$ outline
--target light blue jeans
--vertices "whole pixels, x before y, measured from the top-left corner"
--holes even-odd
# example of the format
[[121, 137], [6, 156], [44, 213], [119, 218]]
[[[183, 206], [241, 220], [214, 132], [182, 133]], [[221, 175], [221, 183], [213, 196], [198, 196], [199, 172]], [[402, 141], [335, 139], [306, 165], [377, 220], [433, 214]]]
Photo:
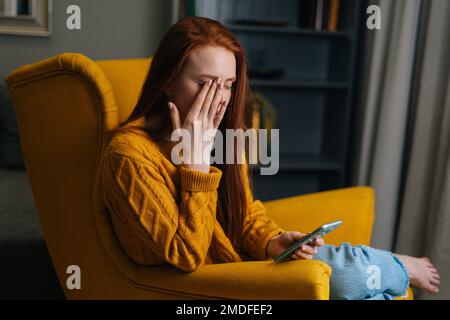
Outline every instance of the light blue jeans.
[[377, 249], [362, 245], [352, 246], [348, 243], [344, 243], [339, 246], [327, 245], [318, 248], [318, 253], [314, 255], [314, 259], [322, 261], [326, 263], [332, 268], [332, 272], [330, 280], [330, 299], [339, 300], [347, 299], [354, 300], [359, 300], [363, 299], [370, 300], [392, 300], [394, 297], [404, 295], [409, 284], [409, 277], [406, 269], [402, 262], [389, 251]]

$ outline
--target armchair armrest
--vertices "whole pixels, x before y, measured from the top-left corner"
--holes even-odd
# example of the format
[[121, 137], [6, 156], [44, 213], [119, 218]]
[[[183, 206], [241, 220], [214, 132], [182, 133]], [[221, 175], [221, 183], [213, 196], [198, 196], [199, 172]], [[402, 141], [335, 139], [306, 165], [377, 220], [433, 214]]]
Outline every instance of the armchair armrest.
[[315, 260], [293, 260], [280, 263], [275, 263], [271, 261], [252, 261], [204, 265], [195, 271], [190, 273], [182, 272], [171, 266], [151, 267], [140, 267], [132, 276], [134, 285], [149, 291], [153, 290], [196, 299], [319, 299], [329, 299], [329, 280], [331, 273], [331, 268], [323, 262]]
[[286, 230], [292, 231], [296, 230], [305, 233], [312, 231], [316, 228], [325, 223], [337, 220], [342, 220], [343, 224], [333, 232], [326, 236], [325, 242], [336, 245], [346, 241], [354, 245], [361, 244], [369, 246], [374, 219], [374, 189], [370, 187], [358, 187], [346, 188], [291, 197], [275, 200], [263, 202], [268, 215], [282, 228]]

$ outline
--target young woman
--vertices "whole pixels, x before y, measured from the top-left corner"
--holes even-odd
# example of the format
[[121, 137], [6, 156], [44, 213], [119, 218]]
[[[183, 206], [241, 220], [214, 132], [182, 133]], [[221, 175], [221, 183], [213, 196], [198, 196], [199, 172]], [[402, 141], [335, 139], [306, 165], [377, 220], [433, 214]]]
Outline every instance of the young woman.
[[[202, 133], [211, 130], [225, 134], [226, 129], [247, 129], [244, 122], [244, 106], [249, 91], [246, 61], [242, 47], [230, 31], [217, 21], [198, 17], [187, 17], [174, 24], [162, 40], [156, 52], [136, 106], [128, 119], [112, 132], [100, 166], [104, 188], [104, 196], [117, 237], [127, 254], [138, 264], [151, 266], [169, 263], [182, 271], [191, 272], [205, 264], [235, 262], [245, 260], [268, 260], [279, 254], [304, 235], [300, 232], [283, 230], [267, 216], [261, 201], [253, 199], [247, 165], [238, 160], [236, 151], [231, 164], [210, 163], [211, 141], [204, 141]], [[438, 272], [428, 259], [397, 255], [365, 246], [352, 246], [346, 243], [339, 246], [325, 245], [323, 239], [316, 239], [313, 243], [304, 246], [292, 255], [292, 259], [319, 259], [330, 265], [333, 270], [330, 282], [332, 299], [389, 299], [404, 294], [409, 284], [430, 292], [438, 292], [440, 281]], [[190, 134], [191, 145], [199, 144], [206, 157], [203, 162], [185, 161], [198, 154], [198, 148], [183, 150], [183, 163], [174, 164], [172, 151], [178, 142], [171, 139], [173, 129], [183, 129]], [[367, 284], [368, 270], [372, 266], [378, 267], [381, 278], [378, 286], [368, 288]], [[200, 124], [200, 135], [195, 133], [195, 124]], [[223, 144], [223, 155], [228, 151]]]

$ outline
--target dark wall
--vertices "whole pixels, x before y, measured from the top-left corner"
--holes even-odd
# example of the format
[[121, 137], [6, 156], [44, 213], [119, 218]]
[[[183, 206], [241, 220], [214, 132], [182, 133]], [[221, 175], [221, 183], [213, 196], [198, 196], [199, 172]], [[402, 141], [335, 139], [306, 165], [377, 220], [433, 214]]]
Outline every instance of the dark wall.
[[[53, 2], [52, 27], [52, 33], [50, 37], [23, 36], [0, 34], [0, 77], [4, 78], [10, 71], [24, 64], [30, 63], [64, 52], [81, 52], [93, 59], [126, 58], [149, 56], [154, 52], [162, 36], [170, 26], [171, 2], [167, 0], [134, 0], [130, 1], [118, 0], [58, 0]], [[70, 4], [75, 4], [81, 7], [81, 30], [68, 30], [66, 26], [66, 9]]]

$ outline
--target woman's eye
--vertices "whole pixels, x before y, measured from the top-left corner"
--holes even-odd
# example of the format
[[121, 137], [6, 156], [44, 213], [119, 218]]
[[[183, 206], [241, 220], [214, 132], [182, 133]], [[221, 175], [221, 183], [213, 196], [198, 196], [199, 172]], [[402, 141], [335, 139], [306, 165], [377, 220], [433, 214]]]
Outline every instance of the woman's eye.
[[201, 86], [205, 85], [207, 82], [207, 80], [200, 80], [196, 82]]
[[[197, 82], [200, 86], [202, 86], [206, 84], [207, 82], [207, 80], [201, 80]], [[224, 85], [224, 88], [228, 90], [229, 90], [233, 89], [233, 85]]]

